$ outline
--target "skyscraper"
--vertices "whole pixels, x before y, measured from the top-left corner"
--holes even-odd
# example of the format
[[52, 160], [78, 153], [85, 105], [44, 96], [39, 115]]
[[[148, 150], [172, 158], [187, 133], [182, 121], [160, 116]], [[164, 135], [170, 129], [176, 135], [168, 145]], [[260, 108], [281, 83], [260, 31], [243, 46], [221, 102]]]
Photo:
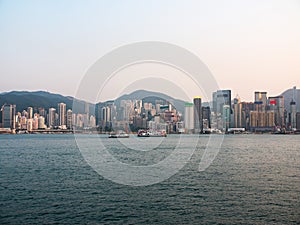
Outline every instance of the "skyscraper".
[[5, 128], [15, 129], [15, 121], [16, 109], [16, 105], [6, 104], [4, 104], [1, 109], [2, 113], [2, 127]]
[[202, 107], [202, 113], [203, 129], [205, 129], [203, 128], [207, 129], [211, 128], [211, 111], [209, 106], [205, 106], [207, 107]]
[[231, 114], [231, 110], [229, 105], [223, 105], [222, 119], [223, 123], [223, 129], [226, 133], [227, 132], [229, 127], [230, 127], [230, 120]]
[[52, 128], [55, 126], [56, 126], [56, 121], [55, 123], [56, 119], [56, 109], [54, 108], [49, 108], [48, 117], [48, 126]]
[[185, 128], [187, 133], [192, 132], [194, 128], [194, 104], [192, 103], [187, 103], [189, 102], [185, 103], [185, 107], [184, 122]]
[[296, 112], [297, 114], [296, 102], [292, 100], [290, 103], [290, 127], [293, 128], [291, 129], [296, 128]]
[[296, 129], [299, 130], [300, 130], [300, 112], [297, 112], [296, 115]]
[[244, 127], [242, 125], [242, 104], [240, 102], [240, 98], [238, 97], [234, 99], [233, 111], [234, 115], [234, 127], [236, 128], [240, 128]]
[[263, 102], [261, 103], [266, 105], [267, 103], [267, 92], [263, 92], [257, 91], [255, 93], [255, 102]]
[[66, 124], [66, 104], [64, 103], [59, 103], [58, 106], [59, 123], [59, 126], [65, 126]]
[[194, 106], [194, 129], [195, 133], [199, 133], [203, 131], [202, 113], [202, 108], [201, 97], [199, 96], [195, 96], [193, 100]]
[[33, 108], [32, 107], [28, 107], [27, 110], [28, 115], [27, 113], [27, 115], [28, 119], [32, 119], [33, 117]]
[[72, 111], [71, 109], [68, 109], [67, 114], [67, 128], [70, 129], [71, 129], [73, 124], [72, 119], [73, 116]]
[[229, 105], [231, 108], [231, 90], [219, 90], [213, 93], [213, 112], [215, 112], [217, 114], [222, 114], [223, 110], [223, 105]]
[[105, 106], [102, 108], [101, 117], [101, 123], [103, 128], [107, 129], [111, 128], [111, 110], [110, 106]]
[[282, 127], [285, 126], [285, 118], [284, 97], [282, 96], [278, 96], [274, 97], [269, 97], [268, 99], [269, 109], [273, 111], [274, 111], [275, 115], [275, 125], [278, 126]]
[[257, 91], [253, 94], [255, 95], [254, 99], [254, 103], [257, 111], [264, 111], [266, 110], [267, 102], [267, 92], [261, 92]]
[[45, 118], [43, 116], [39, 116], [38, 119], [38, 129], [45, 129]]

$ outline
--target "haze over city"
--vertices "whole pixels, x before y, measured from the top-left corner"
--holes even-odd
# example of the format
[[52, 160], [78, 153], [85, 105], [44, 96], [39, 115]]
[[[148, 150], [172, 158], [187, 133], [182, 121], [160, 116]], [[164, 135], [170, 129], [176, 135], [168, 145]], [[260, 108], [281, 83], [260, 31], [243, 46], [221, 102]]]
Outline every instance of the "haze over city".
[[[289, 1], [175, 1], [153, 1], [149, 2], [133, 1], [120, 2], [112, 1], [42, 1], [0, 1], [0, 57], [1, 61], [0, 66], [1, 81], [0, 92], [5, 92], [13, 90], [45, 90], [66, 95], [74, 96], [81, 80], [91, 65], [104, 55], [117, 47], [134, 42], [153, 40], [171, 43], [185, 48], [198, 56], [208, 67], [219, 84], [220, 89], [232, 89], [232, 96], [238, 95], [243, 99], [250, 102], [253, 98], [253, 91], [267, 91], [269, 95], [279, 95], [285, 90], [294, 86], [300, 86], [299, 80], [300, 36], [299, 24], [300, 18], [300, 1]], [[162, 91], [165, 87], [157, 82], [151, 84], [147, 79], [147, 88], [139, 84], [139, 89]], [[118, 93], [114, 92], [105, 92], [100, 100], [114, 99]], [[196, 91], [191, 87], [188, 91], [188, 97], [194, 96]], [[122, 90], [131, 84], [129, 80]], [[168, 80], [170, 75], [164, 78]]]

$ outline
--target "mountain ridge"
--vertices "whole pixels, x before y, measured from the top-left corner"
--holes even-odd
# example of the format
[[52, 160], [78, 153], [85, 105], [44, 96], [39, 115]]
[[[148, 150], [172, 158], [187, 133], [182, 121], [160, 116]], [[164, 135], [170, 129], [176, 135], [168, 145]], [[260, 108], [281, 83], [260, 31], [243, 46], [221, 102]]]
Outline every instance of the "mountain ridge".
[[[92, 114], [95, 109], [95, 105], [100, 104], [100, 102], [95, 104], [87, 102], [83, 100], [78, 100], [71, 96], [64, 96], [60, 94], [48, 92], [49, 91], [17, 91], [13, 91], [0, 93], [0, 106], [7, 104], [15, 104], [18, 112], [21, 112], [28, 107], [33, 107], [36, 112], [39, 107], [45, 108], [47, 110], [50, 108], [57, 108], [58, 103], [62, 102], [67, 104], [67, 109], [72, 109], [73, 107], [73, 101], [76, 101], [76, 109], [73, 108], [74, 113], [84, 113], [86, 103], [89, 104], [90, 113]], [[105, 103], [109, 102], [119, 102], [122, 100], [134, 100], [143, 99], [147, 98], [152, 97], [165, 100], [169, 102], [174, 105], [177, 110], [183, 112], [184, 108], [184, 100], [176, 99], [163, 93], [144, 90], [136, 90], [136, 91], [123, 95], [119, 97], [114, 100], [109, 100], [101, 103], [105, 104]]]
[[[16, 104], [17, 110], [20, 112], [30, 106], [34, 108], [42, 107], [47, 110], [52, 107], [57, 109], [57, 104], [61, 102], [66, 103], [68, 109], [73, 109], [73, 101], [76, 101], [76, 108], [72, 110], [76, 113], [84, 113], [86, 103], [89, 104], [89, 108], [91, 113], [95, 110], [95, 105], [100, 104], [99, 102], [95, 104], [87, 102], [83, 100], [76, 99], [71, 96], [64, 96], [58, 93], [53, 93], [46, 91], [41, 90], [35, 91], [14, 91], [0, 93], [0, 106], [6, 103], [9, 104]], [[101, 103], [114, 102], [119, 102], [122, 100], [134, 100], [143, 99], [151, 97], [159, 98], [167, 101], [171, 103], [180, 112], [184, 113], [184, 105], [185, 101], [178, 99], [176, 99], [163, 93], [145, 90], [141, 89], [132, 92], [128, 94], [125, 94], [119, 97], [114, 100], [109, 100]], [[285, 102], [285, 108], [289, 113], [290, 109], [289, 105], [293, 96], [293, 88], [283, 91], [280, 95], [284, 96]], [[300, 89], [296, 89], [296, 94], [295, 99], [297, 106], [297, 111], [300, 111]], [[203, 103], [204, 106], [207, 103]]]

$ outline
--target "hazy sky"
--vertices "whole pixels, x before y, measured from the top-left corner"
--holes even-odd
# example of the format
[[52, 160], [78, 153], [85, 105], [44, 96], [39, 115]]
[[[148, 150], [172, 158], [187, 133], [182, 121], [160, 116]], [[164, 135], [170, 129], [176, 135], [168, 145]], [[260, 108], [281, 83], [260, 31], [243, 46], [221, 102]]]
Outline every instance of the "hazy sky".
[[[294, 86], [300, 86], [300, 0], [284, 0], [214, 1], [177, 1], [173, 0], [165, 1], [158, 0], [146, 1], [137, 0], [127, 1], [29, 1], [0, 0], [0, 92], [15, 90], [45, 90], [66, 95], [74, 95], [81, 80], [91, 65], [96, 62], [99, 58], [117, 47], [134, 42], [145, 41], [162, 41], [178, 45], [194, 53], [207, 65], [222, 89], [232, 89], [233, 97], [237, 94], [244, 100], [253, 100], [253, 92], [257, 90], [268, 91], [269, 95], [277, 95]], [[123, 90], [107, 92], [101, 97], [109, 99], [114, 98]], [[147, 79], [150, 90], [158, 86]], [[187, 95], [195, 95], [193, 91]]]

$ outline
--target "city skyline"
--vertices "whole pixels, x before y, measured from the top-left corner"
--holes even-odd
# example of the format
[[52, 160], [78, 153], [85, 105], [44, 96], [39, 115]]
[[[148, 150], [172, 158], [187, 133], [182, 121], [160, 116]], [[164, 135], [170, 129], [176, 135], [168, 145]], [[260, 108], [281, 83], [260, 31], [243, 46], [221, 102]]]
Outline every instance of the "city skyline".
[[[288, 132], [293, 133], [300, 129], [300, 111], [296, 109], [299, 104], [296, 87], [293, 87], [292, 97], [287, 107], [284, 96], [268, 96], [267, 92], [254, 91], [254, 102], [249, 102], [241, 101], [240, 97], [232, 98], [231, 94], [231, 90], [217, 90], [212, 93], [213, 100], [211, 105], [202, 104], [202, 96], [194, 96], [193, 103], [189, 102], [185, 102], [184, 106], [181, 110], [175, 107], [179, 103], [174, 103], [172, 99], [151, 96], [150, 91], [145, 99], [140, 92], [132, 99], [124, 97], [118, 101], [99, 102], [93, 107], [93, 111], [90, 115], [90, 103], [84, 102], [84, 114], [80, 113], [74, 113], [71, 109], [67, 109], [67, 104], [63, 102], [57, 103], [57, 108], [48, 107], [48, 113], [44, 107], [29, 105], [17, 112], [15, 103], [5, 104], [1, 107], [2, 115], [2, 121], [1, 126], [5, 129], [0, 132], [7, 132], [9, 128], [12, 133], [19, 132], [35, 132], [37, 129], [40, 132], [51, 132], [53, 128], [66, 131], [81, 130], [99, 132], [108, 132], [116, 130], [129, 130], [137, 132], [141, 129], [163, 130], [167, 133], [185, 133], [238, 132], [277, 132], [282, 134]], [[18, 98], [22, 99], [22, 95], [18, 95]]]
[[[1, 61], [0, 72], [2, 80], [0, 92], [4, 92], [12, 90], [45, 90], [69, 96], [75, 96], [78, 85], [91, 65], [102, 56], [114, 49], [125, 44], [147, 40], [152, 40], [170, 43], [183, 47], [197, 55], [209, 68], [221, 89], [233, 89], [232, 97], [237, 95], [248, 101], [252, 98], [252, 90], [255, 86], [257, 91], [265, 91], [274, 96], [281, 94], [282, 87], [289, 88], [300, 85], [299, 80], [300, 69], [297, 62], [300, 57], [300, 46], [298, 41], [300, 37], [299, 23], [300, 19], [299, 9], [300, 5], [299, 1], [253, 1], [249, 2], [233, 1], [226, 2], [218, 1], [189, 1], [185, 2], [175, 1], [153, 1], [149, 2], [129, 1], [125, 4], [101, 1], [90, 1], [86, 3], [82, 1], [63, 1], [59, 3], [52, 1], [43, 2], [31, 1], [22, 2], [12, 1], [0, 1], [0, 31]], [[113, 99], [115, 93], [106, 92], [102, 99]], [[155, 91], [164, 89], [156, 81], [151, 84], [158, 87]], [[189, 93], [190, 97], [197, 95], [194, 89], [190, 88]], [[5, 79], [10, 76], [15, 79]], [[59, 80], [67, 81], [67, 87], [64, 82]], [[125, 86], [132, 84], [128, 82]]]
[[[192, 101], [195, 96], [199, 96], [201, 97], [203, 102], [212, 102], [213, 100], [213, 92], [208, 95], [210, 97], [210, 101], [206, 101], [206, 97], [205, 99], [202, 95], [196, 95], [196, 94], [187, 99], [181, 98], [180, 99], [181, 94], [178, 99], [175, 95], [169, 95], [168, 93], [164, 92], [157, 91], [156, 89], [146, 88], [148, 89], [131, 89], [127, 91], [122, 91], [122, 95], [118, 95], [114, 98], [105, 99], [101, 101], [100, 100], [95, 102], [89, 102], [88, 100], [82, 99], [78, 99], [92, 104], [96, 104], [100, 102], [113, 101], [120, 97], [124, 95], [127, 95], [133, 93], [137, 91], [146, 91], [155, 92], [168, 95], [170, 97], [187, 102]], [[232, 93], [236, 93], [236, 91], [232, 89], [229, 88], [225, 89], [219, 89], [214, 91], [229, 90], [231, 91], [231, 96], [230, 97], [232, 101], [235, 97], [239, 97], [241, 101], [250, 102], [255, 102], [255, 92], [265, 92], [270, 96], [278, 96], [282, 95], [285, 91], [289, 90], [293, 90], [296, 87], [296, 90], [300, 90], [300, 86], [299, 89], [296, 85], [289, 87], [288, 87], [282, 90], [280, 93], [276, 94], [272, 94], [266, 89], [258, 90], [260, 89], [254, 89], [252, 90], [250, 99], [245, 99], [241, 97], [238, 93], [236, 95], [232, 94]], [[51, 92], [47, 90], [38, 89], [34, 90], [17, 90], [13, 89], [4, 92], [0, 92], [0, 95], [12, 92], [46, 92], [54, 94], [58, 94], [63, 96], [66, 97], [71, 97], [75, 98], [77, 96], [73, 95], [63, 95], [63, 93], [55, 92]]]

